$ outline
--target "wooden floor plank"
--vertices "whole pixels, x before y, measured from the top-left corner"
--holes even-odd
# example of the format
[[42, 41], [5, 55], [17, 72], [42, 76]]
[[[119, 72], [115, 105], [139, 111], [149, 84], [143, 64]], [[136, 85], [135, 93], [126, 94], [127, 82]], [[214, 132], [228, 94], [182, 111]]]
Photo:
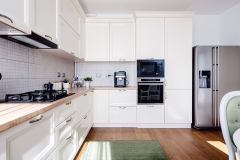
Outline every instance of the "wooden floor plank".
[[191, 128], [187, 129], [181, 129], [149, 128], [124, 128], [118, 127], [120, 128], [92, 128], [89, 133], [83, 145], [80, 149], [78, 153], [75, 158], [75, 160], [79, 160], [84, 152], [88, 142], [92, 140], [158, 140], [160, 144], [165, 152], [169, 160], [228, 160], [228, 155], [217, 148], [211, 145], [208, 141], [221, 142], [225, 144], [222, 134], [221, 130], [201, 130], [199, 131]]

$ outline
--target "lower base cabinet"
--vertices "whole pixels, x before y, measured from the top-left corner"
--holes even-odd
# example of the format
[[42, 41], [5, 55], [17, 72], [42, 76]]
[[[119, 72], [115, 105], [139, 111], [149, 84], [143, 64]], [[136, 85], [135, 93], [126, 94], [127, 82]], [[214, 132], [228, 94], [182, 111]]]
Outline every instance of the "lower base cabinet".
[[109, 123], [136, 123], [136, 107], [109, 107]]
[[137, 108], [137, 123], [164, 123], [164, 105], [138, 105]]

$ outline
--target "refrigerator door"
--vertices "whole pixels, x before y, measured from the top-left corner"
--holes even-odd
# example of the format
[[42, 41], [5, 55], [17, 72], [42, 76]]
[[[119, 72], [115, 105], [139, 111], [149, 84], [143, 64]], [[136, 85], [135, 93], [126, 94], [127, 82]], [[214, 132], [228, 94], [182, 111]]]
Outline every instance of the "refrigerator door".
[[[213, 125], [213, 115], [212, 90], [213, 82], [212, 84], [213, 72], [212, 55], [213, 51], [213, 47], [209, 46], [198, 46], [193, 49], [193, 63], [194, 87], [194, 94], [193, 92], [194, 97], [193, 120], [193, 124], [195, 128], [208, 127], [214, 126]], [[202, 83], [202, 79], [204, 79], [204, 83], [206, 83], [204, 78], [207, 78], [207, 86], [200, 84]]]
[[238, 46], [221, 46], [219, 47], [218, 47], [217, 51], [219, 55], [218, 62], [218, 67], [216, 75], [217, 75], [218, 79], [217, 88], [216, 87], [218, 93], [217, 100], [217, 111], [218, 115], [217, 120], [217, 124], [220, 125], [219, 114], [220, 101], [225, 94], [231, 91], [233, 91], [240, 90], [240, 70], [239, 72], [240, 66], [240, 47]]

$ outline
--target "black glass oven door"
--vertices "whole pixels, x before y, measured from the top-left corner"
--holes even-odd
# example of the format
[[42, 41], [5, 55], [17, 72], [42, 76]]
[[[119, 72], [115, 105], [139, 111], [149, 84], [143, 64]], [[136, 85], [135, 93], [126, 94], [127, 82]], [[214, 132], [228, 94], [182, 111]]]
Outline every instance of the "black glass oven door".
[[138, 85], [138, 104], [163, 104], [164, 93], [163, 88], [163, 83], [145, 83], [139, 82]]

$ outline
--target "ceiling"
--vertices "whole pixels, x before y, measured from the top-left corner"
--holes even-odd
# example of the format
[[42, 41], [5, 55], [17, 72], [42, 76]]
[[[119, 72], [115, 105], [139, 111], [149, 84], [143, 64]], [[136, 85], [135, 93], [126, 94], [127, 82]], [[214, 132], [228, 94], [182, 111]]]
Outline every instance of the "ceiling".
[[85, 14], [89, 15], [96, 14], [98, 18], [100, 14], [101, 15], [125, 15], [132, 16], [134, 11], [192, 11], [196, 13], [194, 14], [201, 15], [218, 15], [222, 13], [237, 4], [240, 3], [240, 0], [78, 0], [83, 9], [85, 13]]

